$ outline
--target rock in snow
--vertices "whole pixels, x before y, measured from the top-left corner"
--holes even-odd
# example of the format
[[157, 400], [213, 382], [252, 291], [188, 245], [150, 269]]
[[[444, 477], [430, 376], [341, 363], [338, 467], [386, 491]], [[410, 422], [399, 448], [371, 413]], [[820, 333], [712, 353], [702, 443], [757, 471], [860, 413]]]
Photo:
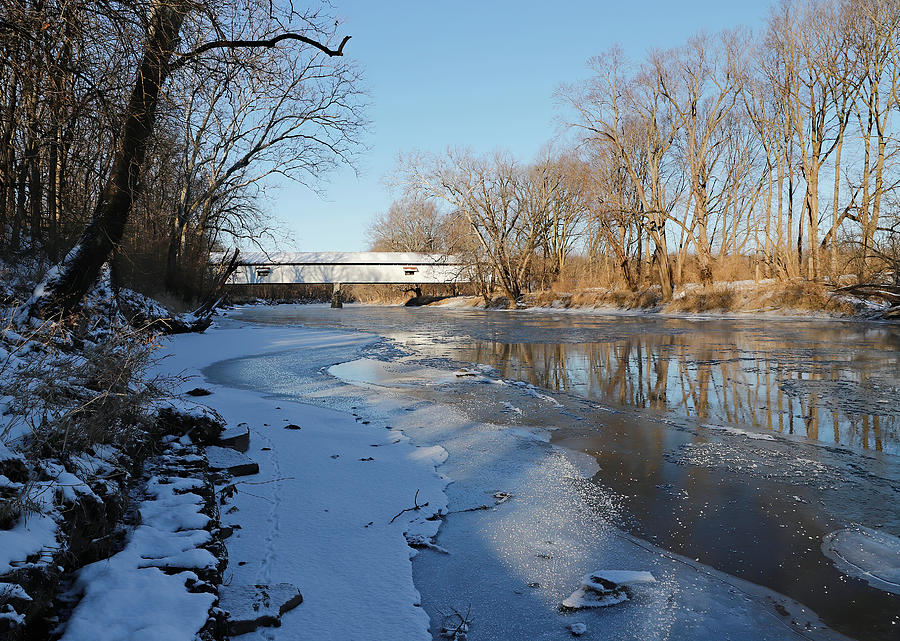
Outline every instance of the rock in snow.
[[302, 604], [302, 595], [296, 587], [286, 582], [272, 585], [236, 585], [222, 586], [219, 606], [228, 613], [228, 626], [229, 634], [234, 636], [247, 633], [263, 626], [280, 626], [280, 617], [286, 612]]
[[233, 449], [216, 446], [208, 446], [205, 449], [209, 462], [210, 469], [216, 471], [226, 471], [230, 473], [234, 476], [243, 476], [255, 474], [259, 473], [259, 467], [257, 463], [245, 455]]
[[629, 600], [631, 596], [630, 587], [637, 584], [657, 582], [649, 571], [601, 570], [592, 573], [584, 578], [580, 587], [562, 602], [563, 609], [578, 609], [596, 607], [603, 607], [620, 603]]
[[248, 451], [250, 443], [250, 436], [249, 427], [245, 424], [241, 424], [237, 426], [225, 429], [219, 437], [217, 443], [219, 446], [233, 449], [243, 453]]

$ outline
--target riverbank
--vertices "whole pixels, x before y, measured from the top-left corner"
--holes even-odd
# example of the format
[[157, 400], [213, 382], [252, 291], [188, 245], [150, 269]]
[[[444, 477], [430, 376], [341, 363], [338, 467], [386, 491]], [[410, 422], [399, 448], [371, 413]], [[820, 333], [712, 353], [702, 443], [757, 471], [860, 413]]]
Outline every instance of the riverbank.
[[[187, 367], [195, 372], [215, 359], [204, 371], [212, 405], [229, 419], [250, 424], [261, 472], [234, 495], [234, 524], [244, 527], [227, 544], [237, 580], [255, 581], [257, 577], [294, 582], [304, 595], [304, 605], [284, 615], [283, 626], [261, 638], [308, 638], [311, 625], [321, 638], [430, 638], [446, 626], [467, 621], [469, 639], [571, 638], [570, 624], [584, 623], [590, 636], [764, 639], [795, 638], [797, 628], [813, 638], [836, 637], [796, 602], [633, 538], [600, 515], [617, 507], [585, 481], [598, 470], [591, 458], [550, 443], [550, 425], [514, 428], [473, 417], [440, 400], [444, 397], [504, 399], [513, 412], [530, 401], [554, 407], [554, 399], [528, 386], [497, 386], [495, 379], [475, 372], [462, 376], [404, 355], [393, 344], [352, 333], [291, 327], [264, 327], [225, 320], [207, 335], [176, 338], [168, 367]], [[560, 604], [576, 590], [586, 574], [603, 569], [650, 571], [657, 582], [636, 588], [631, 602], [596, 612], [561, 613]], [[377, 577], [394, 575], [401, 602], [385, 601], [385, 592], [367, 581], [369, 561], [355, 556], [371, 539], [384, 536], [399, 563]], [[400, 537], [394, 526], [411, 516], [422, 516], [429, 525], [442, 524], [437, 536]], [[382, 461], [409, 471], [409, 460], [395, 454], [422, 453], [413, 472], [380, 491]], [[355, 493], [378, 487], [377, 496], [353, 501]], [[322, 530], [318, 524], [335, 511], [343, 516]], [[403, 620], [411, 634], [387, 633]], [[323, 462], [340, 473], [322, 477]], [[283, 429], [278, 421], [299, 424], [300, 430]], [[421, 551], [410, 565], [411, 542]], [[334, 499], [326, 502], [332, 487], [338, 488]], [[371, 634], [372, 625], [385, 635]]]
[[[896, 316], [884, 300], [872, 300], [802, 280], [784, 282], [769, 279], [717, 283], [706, 287], [691, 282], [675, 291], [672, 301], [663, 302], [657, 288], [636, 291], [595, 288], [582, 289], [571, 292], [554, 290], [525, 293], [517, 305], [518, 309], [574, 310], [580, 312], [596, 311], [601, 313], [622, 312], [677, 316], [708, 315], [727, 317], [738, 316], [800, 317], [881, 320]], [[488, 306], [479, 296], [461, 296], [439, 300], [430, 304], [437, 306], [509, 309], [508, 299], [496, 298]]]

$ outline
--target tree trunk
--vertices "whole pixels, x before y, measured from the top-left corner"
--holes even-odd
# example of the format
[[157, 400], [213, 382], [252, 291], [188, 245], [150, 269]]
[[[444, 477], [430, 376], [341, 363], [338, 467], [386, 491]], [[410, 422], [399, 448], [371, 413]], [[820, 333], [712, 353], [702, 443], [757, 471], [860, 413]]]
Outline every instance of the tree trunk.
[[76, 308], [99, 275], [103, 265], [120, 242], [139, 187], [147, 146], [153, 130], [154, 118], [162, 85], [169, 74], [169, 62], [187, 11], [187, 3], [181, 2], [155, 4], [151, 17], [145, 50], [129, 100], [109, 180], [96, 206], [91, 221], [74, 247], [59, 266], [51, 271], [36, 289], [29, 306], [28, 313], [43, 318], [69, 314]]
[[704, 217], [697, 220], [698, 226], [698, 236], [696, 246], [700, 272], [700, 279], [702, 284], [706, 286], [711, 285], [713, 281], [712, 266], [711, 268], [712, 259], [705, 215]]
[[52, 260], [57, 260], [58, 228], [57, 223], [58, 211], [57, 207], [58, 195], [59, 166], [58, 151], [58, 128], [55, 128], [50, 141], [48, 164], [48, 180], [47, 209], [48, 229], [45, 246]]
[[174, 222], [174, 227], [171, 233], [167, 250], [166, 267], [164, 282], [166, 290], [173, 294], [182, 294], [183, 292], [178, 276], [185, 222], [179, 213]]
[[839, 136], [835, 152], [834, 189], [833, 193], [832, 224], [830, 248], [829, 261], [829, 271], [833, 282], [837, 282], [838, 273], [837, 262], [837, 228], [839, 216], [840, 175], [841, 157], [843, 141], [843, 129]]
[[818, 168], [813, 168], [807, 181], [808, 185], [807, 201], [808, 219], [809, 226], [808, 231], [809, 257], [809, 269], [808, 276], [810, 280], [818, 280], [820, 275], [819, 256], [818, 225]]
[[28, 184], [30, 228], [30, 236], [33, 249], [41, 245], [43, 240], [41, 233], [42, 224], [41, 217], [42, 191], [38, 140], [36, 132], [36, 124], [29, 130], [29, 140], [26, 146], [26, 160], [28, 167]]

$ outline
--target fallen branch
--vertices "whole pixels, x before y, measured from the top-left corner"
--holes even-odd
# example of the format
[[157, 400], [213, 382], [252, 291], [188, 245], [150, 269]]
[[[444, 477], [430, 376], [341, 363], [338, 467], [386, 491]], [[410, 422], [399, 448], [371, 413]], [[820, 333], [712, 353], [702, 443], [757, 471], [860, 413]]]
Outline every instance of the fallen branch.
[[296, 477], [280, 477], [278, 478], [272, 479], [264, 481], [235, 481], [233, 485], [263, 485], [289, 480], [294, 480]]
[[835, 292], [843, 292], [863, 297], [879, 298], [886, 301], [892, 305], [900, 304], [900, 287], [892, 285], [872, 283], [863, 283], [844, 287], [836, 288]]
[[489, 510], [493, 507], [483, 504], [478, 506], [474, 507], [457, 510], [447, 512], [446, 515], [465, 513], [478, 511]]
[[451, 608], [453, 614], [446, 614], [442, 611], [438, 609], [438, 613], [442, 618], [442, 624], [441, 637], [450, 639], [454, 641], [460, 641], [466, 639], [472, 623], [471, 614], [471, 604], [469, 604], [465, 616], [455, 608]]
[[173, 315], [161, 305], [155, 301], [134, 291], [115, 288], [116, 301], [120, 310], [128, 321], [133, 327], [151, 328], [169, 335], [187, 333], [201, 332], [208, 328], [211, 323], [215, 305], [211, 305], [209, 310], [201, 309], [194, 313]]
[[417, 511], [429, 505], [429, 502], [419, 505], [417, 499], [420, 490], [417, 489], [414, 498], [414, 507], [408, 508], [402, 510], [390, 520], [391, 524], [404, 513], [413, 511]]

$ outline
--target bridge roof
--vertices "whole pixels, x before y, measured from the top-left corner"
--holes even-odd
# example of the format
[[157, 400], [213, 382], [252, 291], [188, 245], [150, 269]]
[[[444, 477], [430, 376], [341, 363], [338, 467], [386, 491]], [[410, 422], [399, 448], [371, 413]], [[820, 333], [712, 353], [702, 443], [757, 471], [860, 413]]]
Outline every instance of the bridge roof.
[[238, 265], [299, 265], [308, 264], [333, 265], [337, 264], [358, 265], [406, 265], [439, 264], [451, 265], [458, 264], [456, 257], [451, 255], [409, 252], [246, 252], [239, 255]]

